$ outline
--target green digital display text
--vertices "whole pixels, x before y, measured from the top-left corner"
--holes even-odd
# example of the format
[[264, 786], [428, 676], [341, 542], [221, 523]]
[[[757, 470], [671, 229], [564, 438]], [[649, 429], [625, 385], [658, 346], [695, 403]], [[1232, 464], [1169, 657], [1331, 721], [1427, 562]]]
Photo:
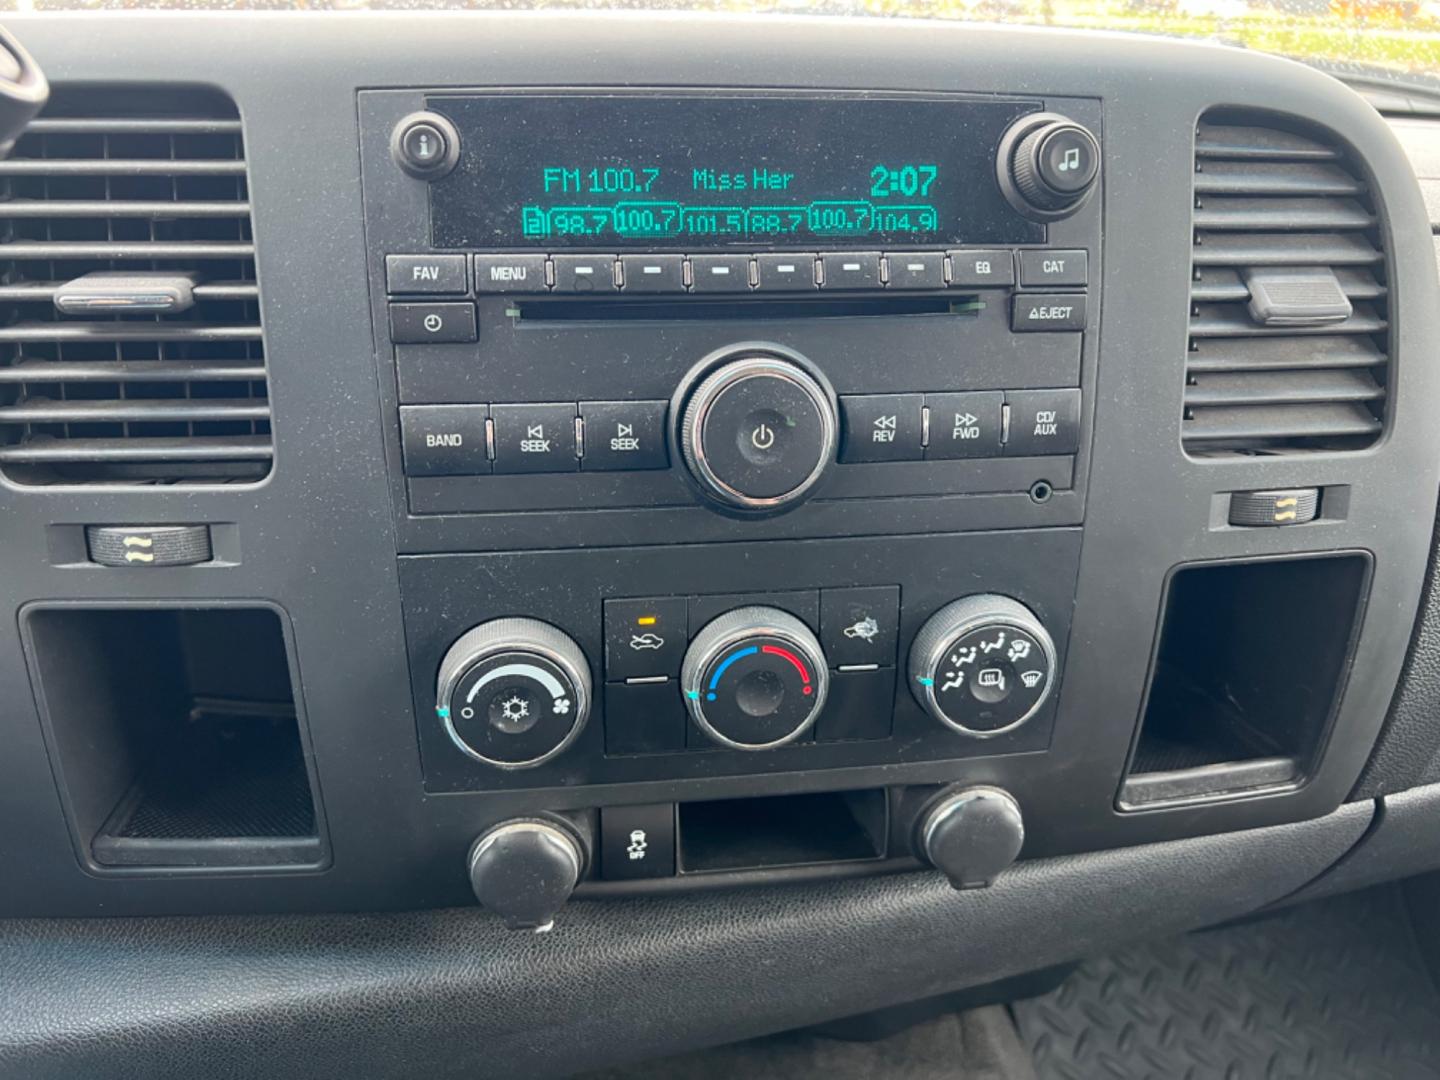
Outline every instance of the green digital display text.
[[768, 165], [731, 167], [696, 165], [684, 172], [652, 165], [606, 162], [543, 165], [538, 178], [543, 198], [519, 207], [523, 237], [534, 239], [562, 237], [601, 242], [607, 237], [636, 240], [731, 237], [742, 238], [839, 238], [875, 235], [924, 237], [939, 230], [939, 211], [926, 199], [941, 176], [938, 164], [918, 162], [875, 163], [862, 177], [823, 177], [813, 182], [794, 171]]

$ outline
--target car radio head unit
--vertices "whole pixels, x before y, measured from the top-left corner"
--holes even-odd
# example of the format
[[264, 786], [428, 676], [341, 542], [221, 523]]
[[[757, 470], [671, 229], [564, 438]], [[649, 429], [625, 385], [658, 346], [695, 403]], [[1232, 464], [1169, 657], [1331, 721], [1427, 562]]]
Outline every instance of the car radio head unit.
[[461, 146], [454, 170], [431, 186], [431, 227], [434, 246], [496, 249], [683, 246], [688, 249], [751, 247], [850, 248], [857, 243], [927, 247], [977, 243], [1020, 244], [1044, 241], [1043, 227], [1021, 215], [1004, 196], [995, 166], [997, 146], [1016, 120], [1042, 110], [1040, 102], [885, 95], [728, 94], [721, 96], [630, 94], [509, 94], [428, 97], [427, 107], [454, 122]]

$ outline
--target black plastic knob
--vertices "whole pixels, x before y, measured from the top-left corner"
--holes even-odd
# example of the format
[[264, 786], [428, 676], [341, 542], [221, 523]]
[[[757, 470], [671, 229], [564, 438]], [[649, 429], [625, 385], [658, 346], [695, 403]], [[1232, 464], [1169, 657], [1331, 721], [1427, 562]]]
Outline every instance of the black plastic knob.
[[566, 828], [551, 822], [540, 819], [507, 821], [488, 830], [472, 846], [467, 864], [473, 892], [482, 905], [502, 917], [510, 929], [550, 930], [556, 915], [568, 900], [584, 872], [586, 858], [583, 846]]
[[1017, 858], [1024, 841], [1023, 819], [1018, 804], [1006, 791], [991, 787], [975, 787], [946, 793], [932, 803], [921, 816], [917, 829], [916, 846], [921, 855], [944, 874], [957, 890], [986, 887]]
[[683, 460], [703, 496], [720, 506], [746, 514], [771, 513], [794, 506], [809, 494], [835, 456], [838, 424], [833, 391], [802, 364], [778, 352], [738, 346], [720, 366], [705, 365], [697, 384], [684, 400], [678, 437]]
[[1063, 117], [1040, 113], [1018, 122], [1002, 141], [1001, 171], [1012, 200], [1029, 215], [1044, 220], [1062, 217], [1077, 210], [1095, 187], [1100, 167], [1100, 148], [1095, 136], [1082, 125]]

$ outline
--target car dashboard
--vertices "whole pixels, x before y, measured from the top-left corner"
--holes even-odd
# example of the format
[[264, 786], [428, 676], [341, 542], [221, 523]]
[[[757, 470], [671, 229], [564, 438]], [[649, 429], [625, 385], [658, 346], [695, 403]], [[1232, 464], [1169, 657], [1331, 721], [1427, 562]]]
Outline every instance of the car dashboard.
[[49, 79], [49, 100], [0, 164], [0, 611], [0, 930], [6, 1067], [26, 1076], [102, 1074], [106, 1042], [123, 1041], [145, 1076], [215, 1074], [230, 1048], [238, 1075], [555, 1075], [824, 1021], [1033, 972], [1114, 943], [1223, 922], [1287, 899], [1440, 868], [1423, 826], [1440, 812], [1433, 549], [1440, 448], [1435, 204], [1440, 132], [1423, 114], [1388, 118], [1333, 78], [1289, 62], [1219, 47], [1061, 31], [810, 18], [567, 13], [115, 14], [17, 15], [6, 23]]

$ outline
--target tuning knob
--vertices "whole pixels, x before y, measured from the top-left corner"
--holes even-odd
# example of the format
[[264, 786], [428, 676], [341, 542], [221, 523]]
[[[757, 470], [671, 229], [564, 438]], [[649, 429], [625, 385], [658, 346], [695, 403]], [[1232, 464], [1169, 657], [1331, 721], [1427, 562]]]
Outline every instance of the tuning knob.
[[549, 821], [536, 819], [503, 822], [481, 835], [472, 846], [467, 863], [473, 892], [483, 906], [501, 916], [511, 929], [550, 930], [556, 914], [567, 901], [584, 872], [586, 857], [584, 848], [569, 830]]
[[1083, 126], [1062, 116], [1042, 113], [1023, 118], [1013, 125], [1002, 140], [998, 164], [1003, 188], [1012, 203], [1029, 216], [1045, 221], [1069, 215], [1081, 205], [1093, 189], [1099, 174], [1099, 145], [1093, 134]]
[[715, 368], [703, 362], [697, 385], [683, 397], [678, 441], [685, 464], [701, 493], [712, 502], [731, 510], [752, 514], [776, 512], [796, 504], [810, 493], [835, 455], [838, 423], [833, 390], [789, 352], [766, 346], [740, 346], [730, 350], [730, 358]]
[[810, 629], [800, 619], [777, 609], [755, 606], [733, 610], [708, 623], [692, 641], [682, 665], [681, 682], [690, 716], [711, 739], [734, 750], [765, 750], [795, 741], [813, 724], [825, 703], [830, 679], [824, 652]]
[[977, 737], [992, 737], [1020, 726], [1040, 709], [1051, 693], [1057, 665], [1054, 641], [1038, 618], [1020, 602], [990, 593], [958, 599], [938, 611], [924, 624], [914, 640], [909, 657], [909, 686], [917, 702], [937, 720], [957, 731]]
[[922, 856], [945, 874], [956, 890], [987, 886], [1017, 858], [1024, 841], [1023, 819], [1018, 804], [1007, 792], [995, 787], [974, 787], [944, 794], [923, 811], [917, 826], [916, 847]]
[[578, 736], [587, 721], [592, 693], [588, 661], [577, 644], [557, 628], [530, 618], [506, 618], [487, 622], [468, 631], [451, 646], [441, 663], [437, 679], [436, 712], [454, 743], [470, 757], [498, 768], [517, 769], [537, 766], [563, 752]]

